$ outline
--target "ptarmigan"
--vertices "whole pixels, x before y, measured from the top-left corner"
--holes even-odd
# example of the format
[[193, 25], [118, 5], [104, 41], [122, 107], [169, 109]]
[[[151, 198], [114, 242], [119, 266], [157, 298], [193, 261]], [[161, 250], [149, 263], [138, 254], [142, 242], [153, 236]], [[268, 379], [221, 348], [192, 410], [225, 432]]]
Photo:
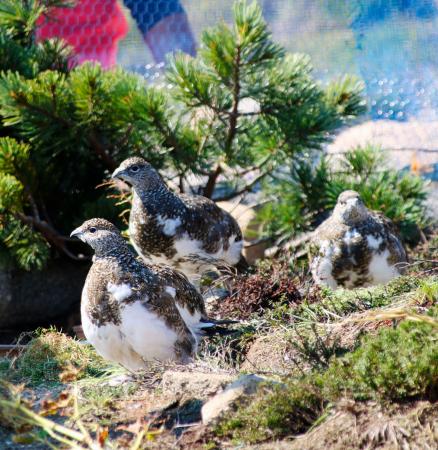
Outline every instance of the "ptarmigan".
[[312, 251], [314, 257], [311, 263], [311, 270], [315, 282], [320, 285], [325, 285], [333, 289], [340, 287], [352, 288], [386, 283], [403, 273], [403, 267], [407, 261], [406, 252], [390, 220], [378, 213], [373, 212], [367, 209], [356, 191], [345, 191], [339, 195], [333, 214], [315, 230], [312, 242]]
[[203, 298], [191, 284], [184, 275], [167, 267], [156, 265], [148, 265], [134, 255], [116, 227], [105, 219], [91, 219], [73, 231], [70, 236], [76, 236], [94, 249], [95, 255], [82, 292], [81, 311], [82, 326], [86, 338], [104, 358], [118, 362], [130, 370], [138, 370], [145, 367], [145, 362], [153, 360], [187, 362], [196, 350], [199, 336], [207, 329], [216, 325], [206, 317]]
[[233, 217], [216, 205], [213, 201], [201, 196], [178, 195], [170, 191], [156, 170], [142, 158], [135, 157], [125, 160], [114, 172], [111, 177], [120, 179], [133, 187], [133, 199], [129, 222], [129, 235], [136, 250], [144, 259], [167, 264], [182, 271], [194, 282], [199, 279], [201, 274], [215, 266], [236, 266], [245, 267], [246, 262], [242, 254], [243, 240], [241, 230]]

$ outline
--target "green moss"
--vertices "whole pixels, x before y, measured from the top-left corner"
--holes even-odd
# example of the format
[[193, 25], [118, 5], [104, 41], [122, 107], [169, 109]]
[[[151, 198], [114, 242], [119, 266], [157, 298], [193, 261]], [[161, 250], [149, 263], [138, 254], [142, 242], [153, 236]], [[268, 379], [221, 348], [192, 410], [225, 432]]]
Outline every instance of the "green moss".
[[[436, 399], [438, 391], [438, 324], [405, 321], [395, 329], [389, 328], [382, 329], [377, 335], [365, 338], [359, 348], [345, 356], [332, 359], [326, 371], [316, 370], [299, 378], [288, 379], [282, 386], [266, 387], [260, 388], [256, 395], [238, 406], [234, 414], [218, 424], [215, 430], [217, 435], [251, 443], [293, 435], [306, 431], [320, 417], [327, 406], [345, 396], [359, 400], [375, 399], [383, 404], [388, 401], [403, 401], [415, 398], [423, 398]], [[431, 316], [438, 317], [438, 306], [431, 312]]]
[[[395, 302], [398, 297], [409, 292], [413, 292], [420, 286], [421, 280], [419, 277], [409, 276], [403, 276], [395, 279], [385, 285], [379, 285], [374, 287], [351, 290], [344, 290], [342, 289], [334, 291], [327, 289], [321, 291], [321, 301], [311, 303], [305, 302], [294, 309], [293, 314], [304, 320], [322, 320], [325, 318], [332, 318], [334, 313], [337, 316], [345, 316], [352, 313], [385, 306]], [[438, 277], [434, 276], [428, 278], [429, 281], [437, 281]]]
[[252, 443], [287, 435], [293, 435], [306, 431], [322, 413], [324, 404], [318, 390], [304, 381], [300, 383], [290, 383], [285, 387], [281, 385], [266, 385], [260, 388], [256, 397], [248, 404], [242, 404], [232, 417], [219, 423], [215, 430], [216, 434], [220, 436], [231, 436], [236, 440], [241, 440]]
[[[342, 358], [334, 359], [329, 368], [321, 378], [321, 384], [327, 398], [335, 398], [344, 392], [358, 400], [373, 398], [382, 400], [399, 401], [414, 397], [422, 397], [435, 398], [438, 393], [438, 328], [426, 323], [420, 323], [405, 321], [395, 329], [382, 329], [376, 337], [366, 337], [362, 345], [355, 351]], [[434, 313], [438, 316], [438, 308]]]
[[5, 374], [8, 379], [35, 385], [43, 383], [59, 382], [59, 377], [62, 371], [70, 368], [75, 372], [74, 376], [78, 379], [103, 375], [109, 367], [109, 364], [96, 354], [94, 350], [90, 345], [84, 344], [60, 332], [52, 330], [43, 330], [29, 344], [27, 349], [5, 370]]

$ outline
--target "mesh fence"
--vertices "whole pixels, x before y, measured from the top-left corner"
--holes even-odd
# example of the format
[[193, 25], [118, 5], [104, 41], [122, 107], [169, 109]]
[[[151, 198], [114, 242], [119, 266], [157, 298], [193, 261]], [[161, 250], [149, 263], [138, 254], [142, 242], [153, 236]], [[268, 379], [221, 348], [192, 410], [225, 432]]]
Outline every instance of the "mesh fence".
[[[323, 79], [347, 72], [359, 74], [365, 81], [373, 118], [403, 121], [415, 116], [429, 120], [437, 118], [438, 104], [438, 59], [436, 51], [438, 40], [438, 8], [436, 0], [260, 0], [264, 14], [276, 39], [290, 51], [304, 52], [310, 54], [318, 76]], [[178, 49], [194, 55], [200, 34], [203, 29], [220, 21], [230, 22], [233, 0], [212, 1], [174, 0], [79, 0], [73, 9], [54, 9], [50, 21], [42, 20], [38, 34], [40, 39], [55, 36], [63, 36], [76, 50], [76, 59], [80, 62], [91, 59], [100, 61], [106, 68], [116, 63], [149, 76], [155, 72], [155, 65], [163, 61], [167, 53]]]
[[[426, 150], [422, 158], [434, 162], [437, 154], [430, 150], [438, 148], [436, 129], [438, 118], [438, 2], [434, 0], [258, 0], [275, 38], [291, 52], [303, 52], [310, 55], [318, 78], [325, 80], [346, 72], [358, 74], [365, 82], [371, 120], [385, 119], [407, 124], [397, 132], [400, 137], [396, 148], [418, 148]], [[231, 22], [233, 0], [216, 1], [212, 0], [79, 0], [75, 8], [53, 10], [52, 20], [41, 22], [39, 37], [61, 36], [75, 47], [77, 61], [98, 60], [107, 68], [117, 63], [150, 79], [159, 78], [166, 54], [179, 49], [194, 55], [202, 30], [221, 21]], [[387, 137], [387, 131], [374, 128], [363, 132], [373, 139], [380, 138], [385, 147], [393, 137]]]

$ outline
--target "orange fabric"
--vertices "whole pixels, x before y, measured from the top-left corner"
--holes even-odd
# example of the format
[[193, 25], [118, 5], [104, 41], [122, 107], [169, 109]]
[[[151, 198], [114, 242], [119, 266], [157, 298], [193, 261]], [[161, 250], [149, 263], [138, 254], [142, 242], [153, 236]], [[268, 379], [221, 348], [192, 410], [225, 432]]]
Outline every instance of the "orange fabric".
[[38, 27], [36, 35], [38, 41], [54, 37], [62, 38], [75, 49], [75, 61], [80, 63], [86, 60], [99, 61], [106, 69], [116, 64], [118, 41], [128, 33], [128, 24], [119, 4], [114, 0], [80, 0], [74, 8], [54, 8], [50, 11], [49, 18], [41, 17], [38, 22]]

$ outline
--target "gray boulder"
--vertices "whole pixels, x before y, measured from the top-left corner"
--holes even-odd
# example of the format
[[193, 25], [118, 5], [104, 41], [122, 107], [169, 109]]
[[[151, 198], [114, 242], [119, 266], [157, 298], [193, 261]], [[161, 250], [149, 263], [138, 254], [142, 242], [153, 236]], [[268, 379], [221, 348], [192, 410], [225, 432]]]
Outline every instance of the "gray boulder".
[[268, 380], [253, 374], [242, 376], [232, 383], [227, 386], [224, 390], [213, 397], [204, 404], [201, 411], [202, 418], [202, 422], [204, 425], [208, 425], [218, 420], [226, 414], [239, 400], [245, 396], [250, 395], [255, 393], [260, 383], [269, 381]]

